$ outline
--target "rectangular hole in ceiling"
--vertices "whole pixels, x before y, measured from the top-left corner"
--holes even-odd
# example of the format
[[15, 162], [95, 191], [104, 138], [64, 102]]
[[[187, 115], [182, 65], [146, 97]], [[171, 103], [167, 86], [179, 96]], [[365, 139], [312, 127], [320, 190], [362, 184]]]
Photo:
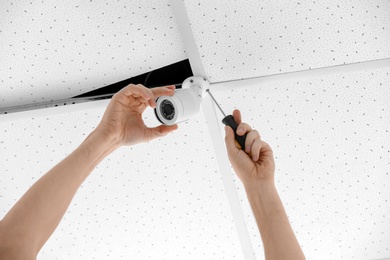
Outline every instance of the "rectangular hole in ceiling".
[[130, 84], [142, 84], [149, 88], [168, 85], [176, 85], [176, 88], [180, 88], [183, 81], [187, 78], [193, 75], [188, 59], [187, 59], [152, 71], [100, 88], [68, 99], [48, 101], [50, 102], [36, 103], [26, 105], [4, 108], [0, 108], [0, 114], [6, 114], [42, 108], [62, 106], [86, 102], [92, 102], [95, 100], [110, 99], [116, 92]]

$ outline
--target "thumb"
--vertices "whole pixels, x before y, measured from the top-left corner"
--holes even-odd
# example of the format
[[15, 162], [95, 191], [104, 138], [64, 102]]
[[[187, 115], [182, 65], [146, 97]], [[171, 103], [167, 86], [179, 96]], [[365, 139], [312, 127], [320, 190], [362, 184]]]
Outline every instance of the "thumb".
[[169, 126], [163, 125], [151, 128], [146, 128], [146, 141], [148, 141], [164, 136], [173, 131], [179, 128], [177, 124]]
[[235, 138], [234, 133], [232, 128], [228, 126], [225, 126], [225, 133], [226, 133], [225, 137], [225, 141], [226, 147], [229, 157], [232, 157], [237, 154], [238, 151], [239, 153], [239, 150], [236, 145], [235, 142]]

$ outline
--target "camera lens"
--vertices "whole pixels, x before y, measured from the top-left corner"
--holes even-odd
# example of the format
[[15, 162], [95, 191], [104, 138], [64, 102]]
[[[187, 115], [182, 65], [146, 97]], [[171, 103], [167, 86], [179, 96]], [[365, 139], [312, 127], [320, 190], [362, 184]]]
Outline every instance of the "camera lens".
[[163, 100], [160, 105], [160, 109], [163, 117], [168, 120], [172, 120], [175, 114], [175, 109], [172, 103], [168, 100]]

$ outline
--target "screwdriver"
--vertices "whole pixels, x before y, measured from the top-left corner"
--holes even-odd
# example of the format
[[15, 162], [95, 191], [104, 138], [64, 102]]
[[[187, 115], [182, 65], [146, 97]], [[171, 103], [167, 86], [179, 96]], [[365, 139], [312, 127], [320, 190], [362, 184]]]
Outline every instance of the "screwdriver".
[[243, 136], [241, 136], [237, 135], [236, 131], [238, 126], [234, 119], [232, 115], [230, 115], [226, 116], [226, 115], [218, 104], [217, 102], [209, 90], [210, 89], [205, 90], [209, 93], [212, 99], [224, 116], [223, 120], [222, 121], [226, 126], [230, 126], [233, 130], [235, 135], [235, 138], [236, 146], [240, 149], [245, 151], [245, 142], [247, 134], [246, 132]]

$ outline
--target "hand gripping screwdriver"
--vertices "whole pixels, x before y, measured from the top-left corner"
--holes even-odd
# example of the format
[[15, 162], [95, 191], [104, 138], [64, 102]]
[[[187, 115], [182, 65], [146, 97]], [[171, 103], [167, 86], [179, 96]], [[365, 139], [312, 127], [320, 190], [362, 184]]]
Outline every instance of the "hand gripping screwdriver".
[[224, 117], [222, 121], [226, 126], [230, 126], [233, 130], [234, 131], [235, 139], [236, 146], [240, 149], [245, 151], [245, 142], [247, 135], [247, 133], [246, 133], [242, 136], [237, 135], [236, 131], [238, 126], [234, 119], [232, 115], [230, 115], [226, 116], [226, 115], [218, 104], [213, 96], [209, 90], [210, 89], [205, 90], [209, 93], [212, 99], [224, 116]]

